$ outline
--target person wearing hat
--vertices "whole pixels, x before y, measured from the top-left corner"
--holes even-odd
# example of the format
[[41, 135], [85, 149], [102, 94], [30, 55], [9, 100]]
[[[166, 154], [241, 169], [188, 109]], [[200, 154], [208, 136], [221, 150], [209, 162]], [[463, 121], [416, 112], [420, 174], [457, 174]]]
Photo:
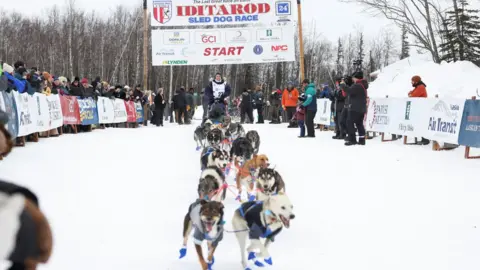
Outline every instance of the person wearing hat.
[[[368, 87], [368, 82], [364, 80], [362, 71], [356, 71], [353, 76], [352, 75], [354, 84], [350, 87], [345, 89], [349, 103], [349, 106], [347, 120], [348, 140], [345, 144], [346, 146], [357, 145], [355, 144], [365, 145], [365, 137], [366, 133], [364, 125], [364, 119], [367, 107], [367, 99], [368, 95], [367, 91]], [[355, 125], [358, 130], [359, 139], [357, 143], [356, 136], [356, 132]]]
[[73, 96], [84, 96], [84, 89], [82, 85], [81, 86], [79, 77], [75, 77], [72, 83], [71, 84], [70, 91], [70, 95]]
[[[298, 102], [299, 95], [299, 91], [294, 87], [294, 83], [290, 81], [289, 83], [288, 81], [287, 88], [283, 90], [282, 99], [282, 107], [285, 112], [286, 110], [287, 116], [287, 120], [290, 121], [293, 117], [296, 111], [296, 107]], [[296, 124], [290, 123], [288, 127], [289, 128], [295, 128]]]
[[216, 101], [219, 103], [223, 104], [225, 103], [225, 99], [230, 96], [231, 90], [231, 88], [229, 84], [227, 84], [220, 73], [216, 73], [215, 77], [206, 87], [204, 93], [204, 98], [208, 100], [208, 103], [209, 107]]
[[305, 108], [305, 123], [307, 130], [307, 136], [305, 137], [315, 138], [314, 119], [317, 112], [317, 111], [316, 88], [314, 83], [310, 83], [309, 79], [304, 79], [302, 83], [302, 85], [305, 90], [305, 94], [306, 100], [302, 103], [301, 107]]
[[[426, 85], [422, 80], [420, 76], [416, 75], [417, 76], [413, 76], [411, 82], [413, 88], [414, 86], [414, 89], [408, 93], [408, 96], [412, 98], [427, 98], [428, 96], [427, 94]], [[422, 140], [417, 144], [424, 145], [428, 145], [431, 141], [427, 139], [422, 137]]]
[[241, 114], [240, 116], [241, 120], [241, 124], [245, 124], [245, 115], [247, 115], [250, 123], [254, 123], [253, 111], [254, 105], [254, 100], [253, 95], [251, 89], [248, 89], [244, 88], [242, 94], [241, 98], [240, 107]]
[[282, 96], [282, 92], [280, 89], [276, 89], [271, 92], [271, 93], [269, 97], [270, 107], [271, 120], [270, 124], [279, 124], [281, 123], [280, 118], [280, 109]]
[[258, 117], [257, 122], [257, 124], [263, 124], [264, 122], [263, 109], [264, 111], [264, 97], [261, 86], [257, 86], [256, 88], [256, 92], [254, 95], [254, 103], [257, 110]]

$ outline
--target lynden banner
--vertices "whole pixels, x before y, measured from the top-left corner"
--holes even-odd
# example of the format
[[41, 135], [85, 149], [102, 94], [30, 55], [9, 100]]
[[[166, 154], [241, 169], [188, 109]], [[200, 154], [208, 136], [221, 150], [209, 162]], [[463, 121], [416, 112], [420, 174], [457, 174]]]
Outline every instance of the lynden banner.
[[460, 130], [459, 139], [459, 144], [472, 147], [480, 148], [480, 100], [467, 100], [465, 103], [462, 119]]

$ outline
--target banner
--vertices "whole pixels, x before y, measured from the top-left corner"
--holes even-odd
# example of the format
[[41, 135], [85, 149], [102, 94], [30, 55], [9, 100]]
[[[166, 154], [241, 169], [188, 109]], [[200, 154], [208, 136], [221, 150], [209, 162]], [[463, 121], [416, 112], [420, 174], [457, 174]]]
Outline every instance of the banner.
[[50, 130], [50, 121], [49, 106], [48, 104], [46, 95], [38, 93], [34, 93], [33, 98], [35, 105], [36, 106], [31, 108], [32, 112], [36, 114], [36, 132], [44, 132]]
[[104, 97], [98, 97], [97, 105], [97, 109], [99, 121], [100, 124], [107, 124], [114, 123], [115, 117], [114, 106], [115, 100], [113, 99], [108, 98]]
[[127, 115], [127, 122], [131, 123], [135, 123], [137, 119], [136, 118], [136, 112], [135, 103], [132, 101], [124, 101]]
[[368, 131], [383, 132], [389, 132], [394, 129], [392, 125], [391, 117], [392, 115], [392, 107], [391, 105], [392, 99], [386, 98], [371, 98], [369, 103], [365, 129]]
[[260, 63], [295, 61], [295, 30], [293, 26], [288, 27], [277, 27], [249, 29], [244, 28], [238, 29], [226, 29], [222, 28], [214, 29], [191, 29], [169, 30], [152, 30], [152, 66], [192, 65], [210, 65], [233, 64]]
[[331, 104], [332, 102], [328, 99], [317, 99], [317, 113], [316, 113], [314, 122], [317, 124], [326, 125], [330, 126], [331, 122], [331, 115], [332, 117], [331, 110]]
[[391, 124], [388, 132], [392, 134], [408, 136], [413, 137], [421, 137], [422, 133], [421, 127], [422, 125], [428, 117], [429, 107], [428, 109], [429, 100], [424, 98], [412, 98], [394, 99], [390, 98], [390, 106], [389, 108]]
[[63, 119], [63, 123], [66, 125], [79, 125], [80, 123], [80, 111], [79, 106], [77, 102], [77, 98], [73, 96], [60, 96], [62, 111]]
[[297, 19], [297, 5], [296, 1], [248, 0], [239, 1], [223, 0], [148, 0], [148, 7], [151, 19], [151, 26], [191, 26], [222, 25], [260, 23], [268, 25], [289, 22], [295, 22]]
[[15, 100], [18, 118], [18, 132], [17, 136], [20, 137], [24, 136], [29, 135], [36, 132], [36, 113], [31, 111], [30, 108], [35, 108], [36, 106], [33, 96], [31, 96], [26, 93], [20, 94], [16, 91], [12, 91]]
[[[143, 117], [144, 113], [143, 108], [141, 104], [142, 103], [137, 102], [135, 103], [136, 119], [137, 123], [143, 123], [144, 121]], [[147, 120], [148, 122], [148, 119]]]
[[114, 104], [114, 122], [112, 123], [122, 123], [127, 122], [127, 115], [126, 108], [124, 100], [120, 99], [115, 99]]
[[47, 104], [48, 102], [49, 119], [50, 123], [49, 124], [49, 129], [52, 129], [60, 127], [63, 125], [63, 120], [62, 109], [61, 105], [60, 96], [55, 94], [56, 95], [52, 95], [46, 96]]
[[462, 99], [446, 98], [440, 99], [423, 99], [428, 101], [426, 105], [427, 111], [424, 118], [420, 115], [422, 122], [420, 126], [422, 137], [432, 140], [445, 143], [458, 144], [458, 141], [465, 100]]
[[99, 123], [97, 107], [96, 101], [92, 98], [77, 98], [78, 106], [79, 104], [81, 126], [82, 125], [94, 125]]
[[15, 100], [12, 93], [8, 93], [4, 91], [1, 91], [0, 95], [3, 102], [0, 102], [4, 107], [2, 107], [2, 111], [3, 110], [7, 113], [9, 117], [9, 121], [6, 126], [13, 139], [17, 137], [18, 135], [18, 117], [16, 105]]
[[480, 100], [466, 100], [463, 113], [460, 130], [459, 139], [459, 144], [472, 147], [480, 148]]

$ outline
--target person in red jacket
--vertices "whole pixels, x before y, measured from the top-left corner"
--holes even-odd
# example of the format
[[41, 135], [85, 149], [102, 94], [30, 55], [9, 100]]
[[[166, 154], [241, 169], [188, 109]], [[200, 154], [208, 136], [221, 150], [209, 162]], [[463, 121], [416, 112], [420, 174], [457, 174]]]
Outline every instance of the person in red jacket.
[[[296, 109], [299, 96], [299, 92], [298, 91], [294, 86], [293, 82], [288, 82], [287, 87], [283, 92], [282, 97], [282, 105], [283, 109], [287, 112], [287, 120], [290, 121], [293, 117], [296, 112]], [[297, 126], [291, 124], [287, 127], [292, 128], [296, 128]]]
[[413, 76], [412, 79], [412, 85], [414, 88], [413, 90], [409, 92], [408, 96], [411, 97], [416, 97], [427, 98], [427, 94], [426, 87], [425, 83], [423, 82], [420, 76]]

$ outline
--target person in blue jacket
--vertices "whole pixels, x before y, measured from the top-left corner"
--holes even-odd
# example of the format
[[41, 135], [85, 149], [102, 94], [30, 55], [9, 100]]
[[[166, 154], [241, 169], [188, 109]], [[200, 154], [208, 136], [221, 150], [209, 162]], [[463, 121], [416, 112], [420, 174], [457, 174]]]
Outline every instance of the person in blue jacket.
[[303, 86], [305, 91], [306, 100], [302, 103], [301, 107], [305, 108], [305, 124], [307, 128], [307, 136], [305, 137], [311, 137], [311, 138], [315, 137], [314, 123], [314, 119], [317, 111], [316, 88], [314, 83], [310, 83], [309, 79], [305, 79], [302, 83]]

